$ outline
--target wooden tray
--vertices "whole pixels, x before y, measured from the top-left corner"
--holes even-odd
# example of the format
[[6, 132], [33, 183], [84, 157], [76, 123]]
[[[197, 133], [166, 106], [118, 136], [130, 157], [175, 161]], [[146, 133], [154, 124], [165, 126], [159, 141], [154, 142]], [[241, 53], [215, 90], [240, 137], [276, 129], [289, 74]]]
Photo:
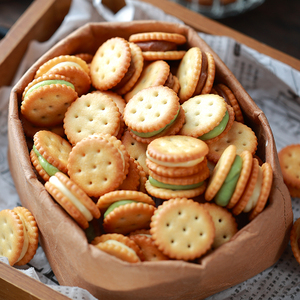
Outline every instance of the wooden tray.
[[[0, 48], [0, 86], [9, 85], [25, 52], [29, 42], [33, 39], [41, 41], [47, 40], [55, 31], [61, 23], [70, 6], [71, 0], [54, 0], [40, 1], [36, 0], [31, 5], [11, 29], [5, 38], [1, 41]], [[147, 0], [143, 2], [148, 2], [177, 17], [196, 30], [210, 34], [225, 35], [233, 38], [240, 42], [253, 48], [260, 52], [279, 60], [300, 71], [300, 61], [292, 57], [256, 41], [248, 37], [207, 18], [189, 10], [175, 3], [164, 0]], [[37, 281], [24, 275], [17, 270], [0, 262], [0, 287], [1, 291], [5, 291], [5, 299], [68, 299], [68, 298]], [[120, 7], [125, 4], [123, 0], [107, 1], [111, 6]]]

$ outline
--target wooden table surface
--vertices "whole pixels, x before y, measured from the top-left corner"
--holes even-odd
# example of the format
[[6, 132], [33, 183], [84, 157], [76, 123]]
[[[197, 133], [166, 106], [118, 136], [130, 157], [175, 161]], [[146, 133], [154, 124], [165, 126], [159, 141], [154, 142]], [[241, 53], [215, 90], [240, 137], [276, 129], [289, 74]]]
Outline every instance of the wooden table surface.
[[[240, 15], [216, 20], [218, 22], [238, 31], [263, 43], [292, 56], [300, 60], [300, 20], [299, 16], [300, 10], [300, 0], [266, 0], [263, 4], [256, 8]], [[0, 0], [0, 36], [3, 36], [8, 29], [14, 24], [19, 17], [33, 1], [31, 0]]]

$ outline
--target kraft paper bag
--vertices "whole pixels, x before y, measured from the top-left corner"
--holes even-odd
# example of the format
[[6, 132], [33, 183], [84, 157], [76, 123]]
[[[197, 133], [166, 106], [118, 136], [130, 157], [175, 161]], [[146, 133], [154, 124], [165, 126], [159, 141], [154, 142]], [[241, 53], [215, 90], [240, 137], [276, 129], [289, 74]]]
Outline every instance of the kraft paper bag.
[[[10, 168], [22, 205], [28, 208], [35, 216], [40, 232], [40, 241], [56, 277], [61, 285], [82, 287], [88, 290], [97, 298], [108, 299], [202, 299], [242, 282], [250, 278], [271, 266], [278, 260], [288, 243], [293, 218], [290, 194], [283, 182], [278, 160], [276, 147], [270, 127], [264, 113], [260, 110], [226, 66], [193, 29], [184, 25], [154, 21], [134, 21], [115, 23], [89, 23], [75, 31], [52, 48], [35, 63], [12, 89], [9, 108], [9, 142], [8, 157]], [[93, 54], [103, 42], [112, 37], [119, 36], [127, 39], [131, 34], [145, 31], [163, 31], [184, 34], [188, 39], [187, 47], [199, 46], [202, 50], [213, 53], [216, 65], [216, 80], [229, 86], [235, 95], [243, 111], [246, 124], [250, 126], [257, 135], [259, 144], [256, 154], [264, 161], [269, 162], [273, 168], [274, 178], [270, 196], [266, 209], [252, 221], [244, 226], [230, 241], [206, 256], [198, 264], [189, 262], [179, 261], [146, 262], [131, 264], [120, 260], [103, 252], [89, 244], [84, 232], [51, 197], [37, 177], [30, 162], [28, 149], [19, 115], [19, 109], [23, 90], [34, 77], [36, 71], [40, 65], [53, 57], [64, 54], [73, 54], [85, 52]]]

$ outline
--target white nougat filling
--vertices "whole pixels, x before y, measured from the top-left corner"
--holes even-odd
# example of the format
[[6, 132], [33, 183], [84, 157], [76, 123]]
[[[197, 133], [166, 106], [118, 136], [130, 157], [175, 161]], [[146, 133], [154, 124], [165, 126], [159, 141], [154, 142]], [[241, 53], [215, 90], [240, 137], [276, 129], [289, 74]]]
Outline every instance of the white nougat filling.
[[60, 190], [60, 192], [64, 194], [76, 207], [84, 216], [88, 222], [92, 220], [93, 218], [93, 217], [89, 210], [82, 204], [78, 198], [71, 193], [59, 179], [55, 176], [51, 176], [49, 180], [49, 182], [55, 186], [56, 188]]
[[26, 228], [25, 223], [22, 216], [20, 214], [19, 216], [23, 224], [24, 231], [23, 229], [24, 235], [24, 240], [22, 250], [20, 255], [17, 261], [18, 262], [23, 258], [26, 253], [28, 249], [29, 244], [29, 240]]
[[135, 251], [129, 247], [122, 243], [118, 241], [114, 240], [108, 240], [103, 243], [105, 243], [114, 245], [119, 246], [123, 248], [125, 248], [133, 254], [138, 257]]
[[62, 62], [57, 64], [54, 67], [50, 68], [50, 70], [48, 72], [61, 67], [70, 66], [74, 66], [81, 69], [82, 70], [84, 69], [78, 64], [74, 62]]
[[191, 167], [196, 165], [202, 162], [204, 158], [205, 157], [203, 157], [193, 160], [185, 162], [176, 162], [178, 163], [172, 162], [166, 162], [155, 159], [151, 157], [148, 153], [148, 151], [146, 151], [146, 155], [149, 160], [157, 164], [168, 167]]
[[256, 205], [260, 195], [262, 186], [263, 177], [263, 173], [261, 168], [259, 166], [259, 169], [258, 178], [253, 192], [246, 206], [243, 211], [244, 212], [246, 213], [252, 210]]

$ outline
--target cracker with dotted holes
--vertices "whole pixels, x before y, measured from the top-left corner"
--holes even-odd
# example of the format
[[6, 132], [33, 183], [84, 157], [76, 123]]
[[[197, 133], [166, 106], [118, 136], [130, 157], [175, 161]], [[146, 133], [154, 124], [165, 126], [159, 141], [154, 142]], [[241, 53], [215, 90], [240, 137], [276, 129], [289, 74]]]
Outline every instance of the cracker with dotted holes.
[[37, 132], [34, 136], [33, 141], [34, 139], [34, 144], [37, 150], [44, 159], [49, 163], [64, 173], [67, 173], [68, 169], [67, 167], [69, 155], [72, 149], [72, 147], [68, 141], [60, 136], [50, 131], [44, 130]]
[[179, 81], [180, 85], [179, 93], [178, 93], [181, 103], [183, 103], [187, 100], [193, 96], [195, 90], [200, 77], [202, 61], [202, 57], [201, 50], [197, 47], [191, 47], [186, 53], [182, 59], [178, 68], [176, 75]]
[[237, 150], [237, 154], [241, 154], [245, 150], [250, 151], [253, 156], [256, 151], [258, 143], [256, 135], [250, 127], [240, 122], [234, 121], [231, 128], [222, 138], [215, 142], [208, 145], [209, 147], [209, 152], [207, 157], [211, 162], [217, 163], [224, 150], [231, 144], [235, 145]]
[[162, 131], [155, 135], [147, 138], [148, 137], [141, 137], [130, 130], [129, 132], [132, 136], [135, 139], [139, 142], [147, 144], [151, 143], [154, 140], [160, 137], [166, 136], [170, 136], [175, 135], [179, 132], [183, 125], [185, 120], [185, 114], [182, 107], [180, 105], [179, 107], [179, 112], [175, 120], [170, 124], [165, 127]]
[[93, 135], [83, 139], [75, 145], [70, 153], [68, 163], [68, 174], [73, 181], [84, 191], [90, 196], [98, 197], [108, 192], [113, 190], [119, 186], [125, 178], [128, 170], [124, 169], [126, 164], [124, 156], [120, 150], [113, 143], [103, 136], [99, 135]]
[[205, 203], [204, 205], [205, 209], [207, 209], [213, 220], [215, 227], [215, 236], [214, 241], [212, 245], [212, 250], [216, 249], [226, 242], [230, 241], [231, 238], [237, 233], [238, 229], [236, 220], [232, 214], [229, 210], [214, 203]]
[[148, 168], [146, 164], [146, 156], [147, 144], [136, 141], [129, 132], [130, 131], [126, 130], [121, 138], [121, 140], [126, 149], [130, 156], [134, 158], [142, 167], [143, 169], [146, 173], [148, 176]]
[[175, 259], [192, 260], [201, 256], [207, 252], [211, 248], [215, 235], [215, 228], [214, 223], [208, 211], [204, 208], [203, 204], [200, 204], [190, 199], [182, 198], [180, 199], [171, 199], [165, 202], [158, 208], [151, 221], [150, 228], [151, 235], [157, 246], [163, 253], [171, 258]]
[[279, 151], [278, 155], [281, 168], [284, 181], [288, 186], [293, 188], [296, 189], [300, 189], [300, 144], [293, 144], [285, 147]]
[[205, 95], [199, 95], [189, 99], [182, 104], [185, 114], [186, 121], [180, 131], [180, 134], [185, 135], [192, 136], [197, 138], [207, 133], [216, 127], [221, 122], [224, 117], [227, 110], [227, 105], [223, 98], [217, 95], [211, 94]]
[[116, 233], [127, 234], [133, 231], [140, 229], [145, 229], [149, 228], [151, 218], [156, 209], [155, 206], [140, 202], [133, 202], [117, 207], [112, 211], [106, 215], [103, 221], [103, 227], [106, 233]]
[[[36, 126], [42, 126], [46, 127], [50, 126], [54, 126], [62, 123], [66, 110], [77, 97], [78, 93], [72, 87], [67, 85], [71, 80], [65, 76], [53, 74], [46, 74], [34, 80], [25, 88], [21, 105], [21, 112], [26, 119]], [[52, 84], [43, 85], [33, 90], [28, 94], [29, 89], [35, 85], [51, 80]]]
[[128, 102], [125, 108], [123, 117], [125, 123], [130, 129], [140, 133], [150, 133], [161, 129], [168, 125], [176, 116], [180, 108], [178, 98], [175, 92], [169, 88], [161, 86], [154, 86], [140, 91]]
[[116, 37], [109, 39], [100, 46], [94, 56], [90, 66], [90, 71], [92, 83], [93, 86], [100, 90], [107, 90], [112, 88], [118, 84], [122, 79], [125, 75], [130, 65], [131, 59], [131, 52], [129, 44], [126, 40], [120, 37]]
[[106, 91], [101, 91], [98, 90], [90, 92], [93, 93], [98, 93], [106, 95], [112, 99], [114, 101], [118, 108], [121, 115], [123, 114], [126, 103], [123, 97], [116, 93], [110, 90]]
[[64, 124], [65, 133], [69, 141], [74, 145], [84, 138], [90, 135], [99, 133], [117, 136], [120, 127], [121, 115], [117, 106], [111, 98], [101, 93], [90, 93], [80, 97], [75, 101], [72, 104], [68, 109], [65, 115]]
[[125, 94], [124, 97], [125, 101], [127, 102], [136, 94], [143, 89], [154, 86], [164, 85], [167, 80], [168, 77], [170, 72], [170, 68], [169, 64], [165, 61], [161, 60], [158, 60], [146, 65], [145, 65], [141, 73], [139, 78], [133, 87], [132, 90]]

